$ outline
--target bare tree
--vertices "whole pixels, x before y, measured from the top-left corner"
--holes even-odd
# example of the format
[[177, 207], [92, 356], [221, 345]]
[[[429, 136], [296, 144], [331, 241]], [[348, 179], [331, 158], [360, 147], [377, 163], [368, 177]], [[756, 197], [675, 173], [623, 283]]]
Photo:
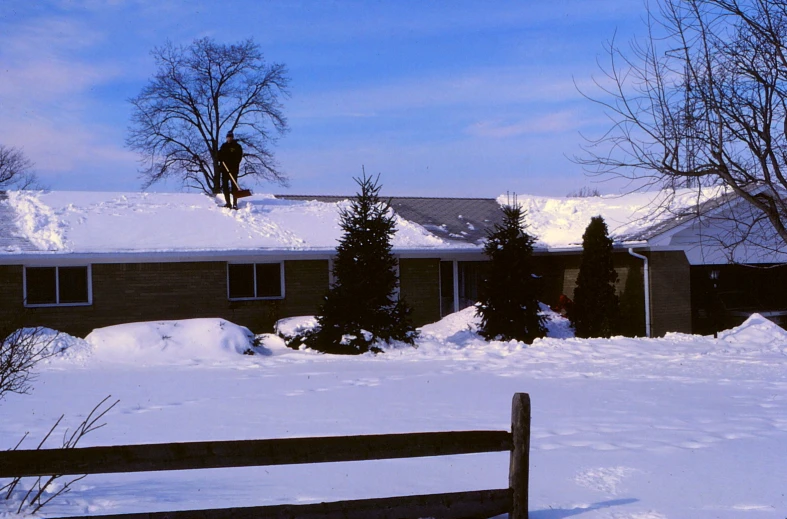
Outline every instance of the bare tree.
[[35, 175], [32, 171], [33, 163], [24, 154], [20, 149], [0, 144], [0, 189], [6, 189], [10, 188], [19, 189], [27, 189], [36, 187], [37, 180]]
[[140, 94], [129, 100], [133, 107], [132, 123], [126, 145], [141, 155], [143, 188], [169, 177], [180, 178], [184, 186], [211, 194], [220, 192], [220, 178], [216, 158], [225, 132], [232, 131], [244, 148], [244, 159], [240, 175], [287, 185], [287, 178], [278, 168], [270, 147], [288, 128], [280, 100], [288, 94], [287, 70], [283, 64], [267, 64], [259, 47], [250, 39], [234, 45], [219, 44], [209, 38], [196, 40], [188, 47], [166, 44], [151, 51], [159, 68], [153, 78]]
[[27, 394], [31, 388], [31, 382], [35, 376], [32, 370], [38, 362], [57, 353], [52, 347], [58, 336], [58, 332], [51, 332], [44, 328], [20, 328], [6, 335], [0, 344], [0, 400], [4, 399], [5, 393]]
[[779, 0], [658, 0], [648, 8], [646, 37], [633, 42], [625, 50], [612, 41], [607, 47], [609, 63], [601, 68], [606, 77], [596, 83], [603, 93], [587, 97], [602, 105], [613, 122], [609, 131], [597, 140], [588, 140], [584, 155], [578, 158], [592, 174], [615, 175], [633, 180], [636, 186], [667, 189], [724, 185], [745, 202], [756, 222], [739, 228], [730, 238], [733, 242], [751, 238], [754, 229], [760, 243], [772, 243], [782, 249], [787, 242], [787, 51], [787, 2]]

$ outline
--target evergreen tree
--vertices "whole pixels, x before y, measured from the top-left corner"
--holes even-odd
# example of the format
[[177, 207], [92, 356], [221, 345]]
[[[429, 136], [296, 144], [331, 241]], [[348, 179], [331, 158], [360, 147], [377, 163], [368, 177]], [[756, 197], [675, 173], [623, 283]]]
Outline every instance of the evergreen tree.
[[333, 268], [334, 282], [322, 305], [316, 331], [306, 338], [305, 343], [310, 347], [327, 353], [356, 354], [377, 350], [374, 345], [378, 341], [389, 342], [393, 340], [413, 344], [417, 335], [410, 319], [411, 310], [402, 299], [397, 298], [398, 277], [396, 271], [397, 262], [392, 253], [392, 238], [396, 231], [394, 216], [390, 209], [390, 202], [383, 202], [379, 196], [380, 186], [377, 179], [368, 178], [365, 173], [361, 179], [355, 179], [361, 188], [348, 208], [341, 211], [339, 224], [344, 232], [337, 250]]
[[489, 232], [484, 250], [490, 261], [488, 272], [483, 285], [483, 296], [477, 307], [477, 313], [481, 318], [480, 334], [488, 340], [518, 340], [531, 344], [536, 337], [543, 337], [546, 333], [543, 317], [539, 315], [538, 286], [538, 277], [534, 275], [532, 258], [534, 238], [525, 232], [524, 213], [519, 205], [502, 207], [504, 218], [502, 224], [496, 224], [493, 230]]
[[607, 225], [601, 216], [592, 218], [583, 235], [583, 251], [574, 296], [574, 305], [569, 317], [575, 330], [576, 336], [585, 338], [592, 337], [610, 337], [614, 331], [619, 311], [619, 301], [614, 288], [618, 277], [613, 265], [612, 248], [612, 240], [608, 235]]

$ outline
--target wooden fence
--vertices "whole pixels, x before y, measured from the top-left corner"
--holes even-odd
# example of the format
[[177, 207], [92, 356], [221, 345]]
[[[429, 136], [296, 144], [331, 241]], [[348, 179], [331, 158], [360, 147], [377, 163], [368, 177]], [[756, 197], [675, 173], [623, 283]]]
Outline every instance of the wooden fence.
[[41, 450], [21, 450], [0, 452], [0, 478], [36, 476], [117, 473], [357, 461], [510, 451], [509, 488], [501, 489], [346, 501], [301, 505], [287, 505], [93, 516], [92, 519], [181, 519], [190, 518], [213, 519], [292, 519], [342, 518], [347, 519], [427, 517], [452, 518], [489, 517], [509, 512], [510, 519], [527, 519], [530, 423], [530, 401], [528, 393], [517, 393], [512, 400], [512, 431], [469, 431], [256, 440], [179, 443]]

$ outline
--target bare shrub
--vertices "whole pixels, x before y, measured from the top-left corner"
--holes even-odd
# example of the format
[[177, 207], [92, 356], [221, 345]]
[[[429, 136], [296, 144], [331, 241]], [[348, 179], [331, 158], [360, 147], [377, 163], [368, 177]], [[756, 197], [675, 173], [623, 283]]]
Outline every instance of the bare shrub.
[[6, 393], [26, 394], [30, 391], [32, 382], [36, 376], [32, 370], [38, 362], [57, 353], [52, 347], [58, 337], [59, 333], [42, 327], [34, 328], [19, 328], [5, 336], [0, 345], [0, 401], [4, 398]]
[[[8, 483], [0, 487], [0, 496], [7, 502], [12, 502], [17, 514], [35, 514], [54, 499], [59, 496], [69, 492], [74, 483], [84, 479], [86, 475], [74, 477], [64, 482], [60, 481], [63, 475], [52, 475], [35, 477], [26, 491], [22, 482], [26, 478], [18, 477], [14, 478]], [[112, 395], [108, 395], [92, 409], [87, 416], [69, 436], [69, 429], [64, 430], [61, 449], [71, 449], [76, 447], [80, 440], [90, 433], [106, 425], [106, 423], [98, 423], [120, 400], [116, 401], [110, 405], [105, 405]], [[39, 451], [59, 426], [65, 416], [61, 415], [35, 449]], [[23, 437], [12, 450], [17, 450], [27, 437], [27, 432]]]

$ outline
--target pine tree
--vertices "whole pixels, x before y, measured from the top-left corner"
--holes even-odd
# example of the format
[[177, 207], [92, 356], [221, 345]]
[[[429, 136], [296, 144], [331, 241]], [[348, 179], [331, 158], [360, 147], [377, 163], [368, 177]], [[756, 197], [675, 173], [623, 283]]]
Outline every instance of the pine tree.
[[389, 342], [393, 340], [413, 344], [417, 335], [410, 318], [411, 311], [403, 299], [397, 298], [398, 277], [396, 271], [397, 262], [392, 253], [392, 238], [396, 231], [394, 216], [390, 209], [390, 202], [382, 201], [379, 196], [380, 186], [377, 179], [368, 178], [365, 173], [361, 179], [355, 179], [361, 189], [348, 207], [340, 212], [340, 225], [344, 233], [338, 246], [333, 268], [334, 282], [321, 307], [317, 330], [304, 340], [307, 346], [327, 353], [356, 354], [378, 350], [374, 345], [379, 341]]
[[601, 216], [592, 218], [583, 235], [583, 251], [574, 296], [574, 305], [569, 317], [574, 327], [577, 337], [610, 337], [614, 331], [619, 312], [619, 301], [615, 291], [615, 284], [618, 277], [613, 265], [612, 240], [608, 235], [607, 225]]
[[534, 275], [532, 258], [534, 238], [525, 232], [524, 213], [519, 205], [502, 207], [504, 217], [502, 225], [498, 223], [488, 235], [484, 250], [490, 261], [488, 272], [483, 285], [483, 297], [477, 306], [477, 313], [481, 318], [480, 334], [488, 340], [518, 340], [531, 344], [536, 337], [543, 337], [546, 333], [543, 317], [539, 315], [538, 286], [538, 278]]

